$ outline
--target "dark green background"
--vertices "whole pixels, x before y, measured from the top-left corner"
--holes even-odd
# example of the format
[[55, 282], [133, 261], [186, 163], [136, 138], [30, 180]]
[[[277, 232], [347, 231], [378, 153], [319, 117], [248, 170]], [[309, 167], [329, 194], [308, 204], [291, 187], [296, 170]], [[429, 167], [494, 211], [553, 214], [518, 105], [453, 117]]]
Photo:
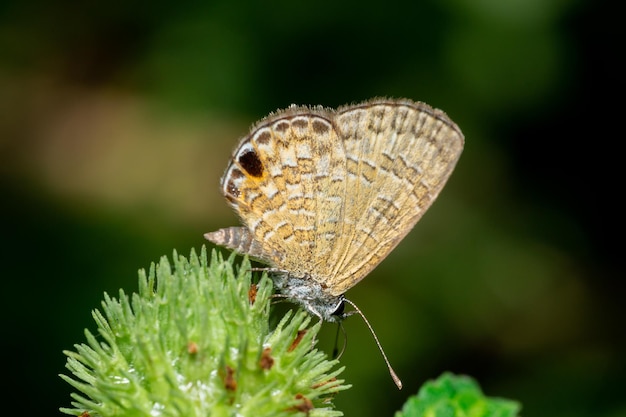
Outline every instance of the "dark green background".
[[[336, 1], [239, 3], [230, 1], [164, 2], [4, 2], [0, 4], [0, 191], [2, 211], [2, 336], [5, 415], [55, 415], [59, 406], [69, 406], [70, 387], [56, 375], [65, 371], [63, 351], [84, 340], [83, 328], [95, 328], [89, 312], [98, 306], [104, 292], [135, 291], [136, 271], [175, 249], [185, 255], [204, 244], [201, 233], [238, 223], [219, 194], [218, 181], [232, 148], [255, 120], [290, 103], [335, 106], [378, 96], [409, 97], [445, 110], [466, 134], [466, 149], [445, 191], [416, 228], [385, 262], [347, 295], [367, 314], [406, 388], [398, 393], [367, 330], [357, 317], [345, 322], [349, 344], [341, 361], [348, 367], [343, 376], [355, 386], [335, 399], [347, 416], [391, 416], [424, 381], [448, 370], [477, 377], [487, 394], [521, 400], [526, 416], [626, 416], [625, 340], [623, 274], [618, 272], [623, 250], [622, 182], [623, 112], [623, 25], [616, 10], [601, 2], [557, 0]], [[321, 338], [321, 347], [331, 350], [336, 327], [327, 325]]]

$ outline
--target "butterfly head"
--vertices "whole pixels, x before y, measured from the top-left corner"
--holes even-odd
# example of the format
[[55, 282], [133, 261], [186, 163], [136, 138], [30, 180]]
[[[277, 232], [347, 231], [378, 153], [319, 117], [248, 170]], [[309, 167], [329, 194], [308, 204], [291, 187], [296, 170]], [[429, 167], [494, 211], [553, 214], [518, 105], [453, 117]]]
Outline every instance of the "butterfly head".
[[[298, 275], [286, 272], [272, 276], [276, 289], [287, 298], [300, 305], [311, 314], [318, 317], [321, 321], [336, 322], [340, 322], [347, 317], [355, 313], [360, 315], [370, 330], [381, 353], [388, 367], [389, 373], [399, 389], [403, 386], [401, 381], [392, 368], [374, 331], [368, 320], [358, 307], [351, 301], [345, 298], [343, 294], [336, 296], [332, 295], [324, 288], [322, 284], [314, 279], [308, 274]], [[345, 303], [350, 304], [354, 309], [352, 312], [344, 313]]]

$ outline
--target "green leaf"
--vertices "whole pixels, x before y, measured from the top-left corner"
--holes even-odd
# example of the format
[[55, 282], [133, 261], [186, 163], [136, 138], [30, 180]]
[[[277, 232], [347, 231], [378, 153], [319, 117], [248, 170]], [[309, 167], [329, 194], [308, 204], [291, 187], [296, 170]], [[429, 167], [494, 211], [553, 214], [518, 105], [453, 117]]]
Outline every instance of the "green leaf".
[[497, 398], [490, 398], [485, 396], [478, 385], [472, 378], [465, 376], [456, 376], [450, 373], [445, 373], [436, 380], [427, 382], [423, 385], [418, 394], [410, 398], [405, 404], [401, 412], [396, 413], [396, 417], [514, 417], [518, 415], [521, 407], [518, 402]]

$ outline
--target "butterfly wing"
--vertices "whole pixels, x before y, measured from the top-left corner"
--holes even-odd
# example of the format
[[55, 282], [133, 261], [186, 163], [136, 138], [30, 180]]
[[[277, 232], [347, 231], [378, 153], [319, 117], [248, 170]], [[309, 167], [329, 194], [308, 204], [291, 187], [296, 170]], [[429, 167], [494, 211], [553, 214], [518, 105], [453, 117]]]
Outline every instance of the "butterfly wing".
[[345, 152], [332, 123], [333, 113], [321, 108], [291, 107], [268, 117], [253, 127], [250, 134], [241, 141], [222, 179], [222, 191], [228, 201], [238, 214], [246, 228], [236, 228], [235, 237], [232, 228], [208, 234], [207, 238], [215, 243], [249, 254], [275, 267], [301, 276], [307, 274], [323, 282], [321, 267], [328, 269], [326, 262], [319, 263], [333, 248], [337, 235], [334, 231], [342, 217], [342, 200], [337, 197], [345, 195]]
[[333, 295], [342, 294], [361, 280], [386, 257], [413, 227], [437, 197], [453, 170], [463, 148], [464, 138], [460, 130], [444, 113], [425, 104], [408, 101], [375, 100], [355, 106], [348, 106], [338, 110], [335, 123], [345, 151], [346, 163], [346, 194], [340, 241], [329, 262], [333, 269], [328, 275], [331, 279], [328, 283]]
[[302, 276], [309, 276], [322, 284], [331, 295], [340, 295], [364, 278], [407, 234], [439, 194], [457, 162], [463, 147], [463, 136], [457, 126], [443, 113], [424, 104], [405, 100], [373, 100], [354, 106], [347, 106], [336, 111], [319, 108], [293, 107], [276, 113], [259, 122], [240, 143], [222, 179], [222, 191], [246, 227], [225, 229], [205, 235], [213, 242], [260, 259], [274, 267]]

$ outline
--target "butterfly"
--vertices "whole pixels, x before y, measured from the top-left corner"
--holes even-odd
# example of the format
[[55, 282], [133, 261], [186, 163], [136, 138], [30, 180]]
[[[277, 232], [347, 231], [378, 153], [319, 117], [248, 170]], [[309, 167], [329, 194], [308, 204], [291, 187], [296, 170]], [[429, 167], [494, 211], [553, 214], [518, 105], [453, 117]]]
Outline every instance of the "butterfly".
[[463, 150], [464, 137], [457, 125], [443, 112], [424, 103], [403, 99], [378, 98], [334, 109], [320, 107], [293, 106], [271, 114], [255, 124], [236, 148], [221, 180], [221, 192], [243, 223], [243, 227], [232, 227], [205, 234], [205, 239], [270, 265], [275, 288], [282, 294], [322, 320], [337, 321], [345, 318], [344, 303], [350, 303], [371, 327], [356, 305], [345, 298], [344, 293], [365, 278], [400, 242], [414, 226], [438, 196], [452, 172]]

